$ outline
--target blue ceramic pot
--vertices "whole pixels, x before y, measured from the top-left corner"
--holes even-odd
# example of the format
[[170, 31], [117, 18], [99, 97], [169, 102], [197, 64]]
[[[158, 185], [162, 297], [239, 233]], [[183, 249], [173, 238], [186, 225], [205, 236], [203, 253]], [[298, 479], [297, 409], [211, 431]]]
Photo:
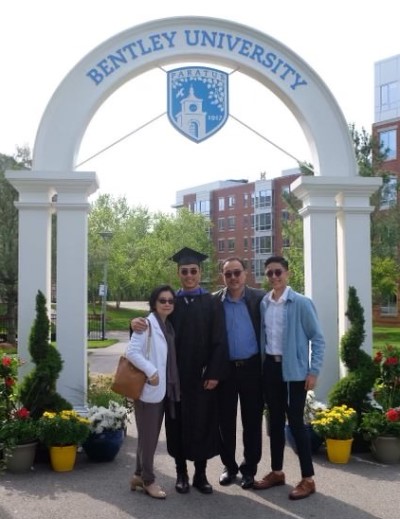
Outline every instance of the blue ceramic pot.
[[123, 428], [118, 430], [106, 430], [99, 434], [95, 433], [91, 433], [87, 440], [86, 440], [82, 446], [89, 459], [93, 461], [100, 462], [112, 461], [118, 453], [123, 442], [124, 438], [124, 432]]
[[[310, 440], [311, 450], [313, 454], [317, 453], [323, 442], [323, 438], [316, 433], [313, 428], [311, 424], [305, 424], [305, 427]], [[297, 449], [295, 443], [294, 438], [291, 432], [289, 425], [285, 425], [285, 433], [286, 441], [290, 446], [297, 455]]]

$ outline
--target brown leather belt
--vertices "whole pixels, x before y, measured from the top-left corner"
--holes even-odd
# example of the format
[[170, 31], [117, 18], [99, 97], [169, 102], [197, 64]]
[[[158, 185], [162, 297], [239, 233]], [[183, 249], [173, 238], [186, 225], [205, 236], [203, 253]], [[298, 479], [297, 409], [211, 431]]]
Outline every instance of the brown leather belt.
[[282, 362], [282, 355], [276, 355], [266, 354], [266, 357], [275, 362], [280, 363]]

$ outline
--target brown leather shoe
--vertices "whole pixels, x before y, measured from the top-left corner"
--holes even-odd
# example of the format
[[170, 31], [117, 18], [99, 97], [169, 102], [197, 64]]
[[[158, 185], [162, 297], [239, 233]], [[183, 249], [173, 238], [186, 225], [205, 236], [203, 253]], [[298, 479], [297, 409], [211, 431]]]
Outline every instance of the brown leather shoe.
[[253, 489], [259, 490], [266, 489], [276, 486], [284, 485], [285, 483], [285, 477], [284, 473], [280, 474], [278, 474], [274, 472], [270, 472], [270, 473], [264, 476], [263, 479], [254, 482]]
[[316, 491], [315, 482], [312, 480], [302, 479], [289, 495], [290, 500], [296, 500], [303, 499], [308, 497]]

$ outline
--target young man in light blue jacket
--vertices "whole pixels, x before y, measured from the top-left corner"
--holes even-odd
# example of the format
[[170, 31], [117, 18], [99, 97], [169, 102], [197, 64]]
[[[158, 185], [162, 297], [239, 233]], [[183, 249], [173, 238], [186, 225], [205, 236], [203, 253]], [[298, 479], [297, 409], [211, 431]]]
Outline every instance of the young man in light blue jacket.
[[260, 490], [286, 484], [283, 470], [283, 464], [285, 441], [285, 424], [287, 419], [297, 447], [302, 479], [290, 493], [289, 498], [295, 500], [306, 498], [315, 492], [314, 472], [310, 444], [304, 425], [304, 410], [307, 391], [314, 390], [323, 362], [325, 343], [314, 304], [309, 298], [295, 291], [288, 286], [289, 268], [287, 260], [281, 256], [272, 256], [265, 261], [265, 274], [272, 289], [260, 302], [261, 318], [261, 348], [265, 355], [263, 366], [263, 389], [269, 415], [270, 437], [271, 471], [262, 480], [254, 482], [254, 488]]

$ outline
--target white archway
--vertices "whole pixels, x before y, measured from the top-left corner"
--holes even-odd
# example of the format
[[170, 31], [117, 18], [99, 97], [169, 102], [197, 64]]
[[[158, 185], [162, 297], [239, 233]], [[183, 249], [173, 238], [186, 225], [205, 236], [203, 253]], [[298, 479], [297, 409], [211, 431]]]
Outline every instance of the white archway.
[[[323, 397], [340, 372], [337, 351], [339, 337], [345, 328], [344, 314], [348, 284], [356, 287], [365, 310], [367, 338], [366, 347], [371, 347], [371, 300], [369, 232], [369, 198], [381, 181], [358, 176], [352, 143], [344, 117], [334, 98], [318, 75], [295, 53], [278, 41], [249, 27], [225, 20], [202, 17], [178, 17], [152, 21], [125, 31], [104, 42], [86, 56], [75, 66], [58, 87], [44, 112], [34, 146], [32, 172], [7, 172], [7, 177], [19, 192], [20, 227], [19, 292], [19, 346], [22, 356], [26, 352], [29, 332], [34, 316], [34, 301], [38, 289], [42, 290], [50, 301], [50, 220], [52, 210], [57, 211], [57, 343], [64, 360], [64, 368], [59, 381], [59, 391], [78, 408], [85, 405], [86, 391], [87, 273], [87, 226], [88, 196], [99, 187], [95, 173], [73, 171], [84, 133], [94, 114], [109, 96], [126, 82], [155, 67], [173, 63], [192, 62], [207, 62], [236, 69], [261, 83], [276, 94], [294, 115], [304, 132], [310, 148], [316, 176], [299, 178], [293, 185], [294, 192], [303, 202], [305, 229], [306, 292], [314, 299], [322, 322], [328, 345], [324, 372], [319, 386]], [[53, 204], [51, 199], [56, 192], [58, 201]]]

